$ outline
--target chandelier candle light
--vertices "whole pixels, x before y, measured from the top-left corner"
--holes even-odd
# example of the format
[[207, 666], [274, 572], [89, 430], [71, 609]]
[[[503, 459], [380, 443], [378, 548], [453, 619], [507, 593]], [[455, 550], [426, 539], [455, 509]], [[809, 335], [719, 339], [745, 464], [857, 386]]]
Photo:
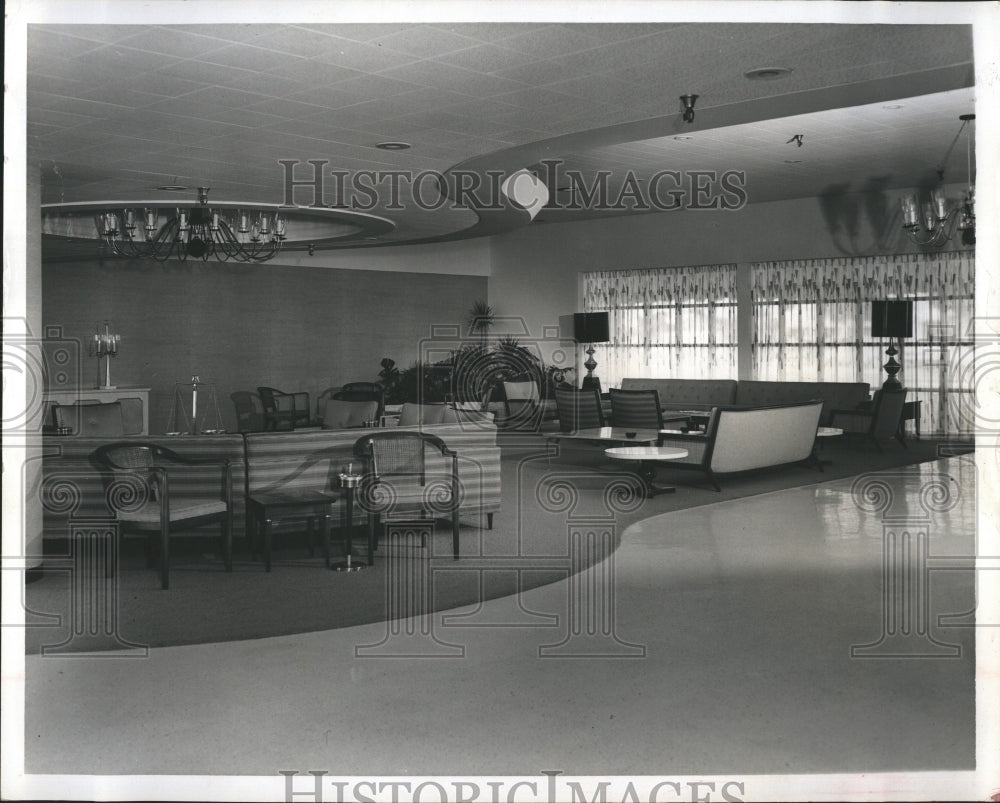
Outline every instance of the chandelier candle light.
[[174, 215], [161, 222], [157, 209], [126, 208], [102, 212], [95, 217], [97, 232], [114, 255], [130, 258], [150, 258], [161, 262], [170, 259], [184, 260], [190, 257], [206, 261], [213, 257], [221, 261], [263, 262], [272, 258], [279, 252], [286, 237], [286, 222], [283, 215], [265, 210], [238, 210], [214, 209], [208, 206], [208, 187], [198, 187], [198, 205], [189, 209], [177, 208]]
[[[98, 388], [103, 389], [116, 389], [116, 386], [111, 384], [110, 366], [112, 358], [118, 356], [120, 343], [120, 335], [110, 333], [109, 322], [104, 321], [104, 332], [94, 332], [94, 350], [98, 360]], [[106, 370], [103, 385], [101, 381], [102, 377], [100, 365], [101, 358], [107, 358]]]
[[[967, 132], [967, 170], [968, 188], [966, 196], [960, 203], [949, 201], [942, 186], [937, 188], [930, 194], [930, 200], [920, 205], [916, 194], [908, 194], [900, 199], [903, 227], [911, 241], [920, 246], [941, 247], [950, 240], [957, 220], [957, 230], [962, 231], [962, 242], [966, 245], [975, 245], [975, 190], [972, 179], [971, 150], [971, 137]], [[970, 122], [975, 120], [975, 114], [963, 114], [959, 118], [963, 123], [937, 171], [939, 180], [944, 181], [944, 165], [962, 132]]]

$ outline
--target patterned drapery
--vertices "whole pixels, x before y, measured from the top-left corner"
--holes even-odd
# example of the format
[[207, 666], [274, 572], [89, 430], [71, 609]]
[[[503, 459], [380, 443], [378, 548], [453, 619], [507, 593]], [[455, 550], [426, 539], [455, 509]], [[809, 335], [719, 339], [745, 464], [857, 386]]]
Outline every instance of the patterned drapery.
[[597, 347], [598, 372], [605, 386], [619, 386], [622, 378], [629, 376], [675, 376], [689, 378], [729, 378], [737, 376], [737, 354], [736, 265], [591, 272], [582, 275], [585, 311], [608, 311], [611, 342]]
[[[914, 301], [914, 336], [903, 342], [901, 379], [911, 401], [922, 401], [922, 432], [970, 433], [973, 427], [973, 400], [975, 259], [972, 251], [954, 252], [760, 262], [741, 268], [750, 272], [754, 340], [750, 345], [755, 379], [799, 381], [867, 381], [876, 390], [887, 376], [882, 368], [888, 343], [871, 339], [871, 300], [908, 299]], [[592, 272], [581, 274], [585, 311], [609, 311], [611, 342], [597, 346], [598, 371], [605, 386], [618, 385], [623, 377], [737, 378], [737, 266], [731, 265]]]
[[887, 377], [882, 368], [888, 343], [871, 339], [871, 300], [908, 299], [914, 302], [914, 336], [903, 341], [901, 382], [908, 388], [908, 400], [922, 400], [922, 431], [964, 433], [972, 429], [972, 379], [955, 368], [971, 361], [974, 306], [974, 253], [965, 251], [884, 256], [764, 262], [751, 265], [754, 330], [753, 359], [754, 378], [768, 380], [868, 381], [876, 390]]

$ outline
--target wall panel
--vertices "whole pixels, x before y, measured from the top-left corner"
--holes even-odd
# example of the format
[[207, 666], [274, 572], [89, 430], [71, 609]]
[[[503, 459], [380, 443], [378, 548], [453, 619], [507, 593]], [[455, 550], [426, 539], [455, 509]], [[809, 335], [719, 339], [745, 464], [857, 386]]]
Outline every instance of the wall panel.
[[[381, 357], [389, 356], [403, 367], [417, 359], [420, 339], [429, 336], [432, 324], [463, 324], [473, 300], [487, 297], [487, 277], [264, 265], [244, 266], [214, 263], [131, 263], [95, 260], [87, 263], [45, 263], [42, 273], [43, 320], [46, 326], [61, 326], [64, 336], [82, 339], [84, 356], [96, 327], [106, 319], [122, 338], [121, 353], [112, 364], [113, 384], [151, 386], [151, 432], [167, 431], [172, 408], [174, 385], [198, 374], [203, 382], [215, 382], [224, 428], [236, 427], [229, 393], [266, 384], [290, 391], [309, 390], [312, 400], [327, 386], [377, 378]], [[97, 384], [97, 359], [83, 356], [83, 387]]]

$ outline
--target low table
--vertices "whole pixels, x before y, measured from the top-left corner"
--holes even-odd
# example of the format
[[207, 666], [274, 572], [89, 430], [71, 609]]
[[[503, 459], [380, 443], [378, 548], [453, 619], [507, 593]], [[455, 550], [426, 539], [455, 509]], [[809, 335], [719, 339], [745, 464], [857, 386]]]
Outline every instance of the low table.
[[672, 486], [657, 486], [653, 483], [657, 463], [673, 460], [682, 459], [688, 456], [688, 450], [674, 447], [654, 446], [625, 446], [605, 449], [605, 453], [610, 459], [625, 461], [637, 461], [639, 465], [639, 473], [645, 484], [645, 491], [647, 496], [652, 496], [658, 493], [671, 493], [677, 490]]
[[251, 531], [256, 531], [262, 536], [265, 570], [270, 573], [271, 565], [272, 531], [274, 526], [290, 520], [305, 519], [312, 549], [315, 519], [321, 519], [322, 541], [326, 565], [330, 566], [330, 533], [329, 520], [331, 507], [339, 498], [339, 492], [323, 492], [303, 489], [280, 492], [255, 492], [247, 496], [247, 509]]
[[[597, 428], [580, 429], [572, 433], [564, 433], [560, 432], [546, 433], [547, 439], [570, 440], [578, 440], [596, 442], [631, 443], [648, 445], [657, 443], [661, 437], [657, 429], [632, 429], [624, 427], [601, 427]], [[628, 433], [632, 433], [631, 438]]]

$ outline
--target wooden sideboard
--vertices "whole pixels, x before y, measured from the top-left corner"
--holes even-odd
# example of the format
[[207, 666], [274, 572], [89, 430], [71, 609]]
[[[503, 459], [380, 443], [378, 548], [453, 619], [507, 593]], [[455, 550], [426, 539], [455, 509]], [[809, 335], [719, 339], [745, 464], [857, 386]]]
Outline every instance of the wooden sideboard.
[[113, 389], [93, 388], [63, 389], [46, 392], [44, 418], [46, 425], [52, 421], [51, 406], [56, 405], [66, 405], [78, 403], [108, 403], [117, 401], [121, 403], [126, 435], [149, 435], [149, 387], [118, 387]]

